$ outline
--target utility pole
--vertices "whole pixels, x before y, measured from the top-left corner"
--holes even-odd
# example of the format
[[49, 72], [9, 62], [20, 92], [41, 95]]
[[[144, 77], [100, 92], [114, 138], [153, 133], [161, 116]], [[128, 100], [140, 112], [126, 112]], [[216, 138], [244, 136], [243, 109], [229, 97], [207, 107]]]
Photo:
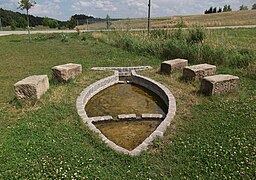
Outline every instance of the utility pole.
[[150, 23], [151, 9], [151, 0], [149, 0], [148, 9], [148, 35], [150, 32]]
[[1, 18], [0, 16], [0, 30], [3, 31]]
[[88, 17], [87, 20], [87, 32], [88, 30], [88, 26], [89, 22], [88, 21]]

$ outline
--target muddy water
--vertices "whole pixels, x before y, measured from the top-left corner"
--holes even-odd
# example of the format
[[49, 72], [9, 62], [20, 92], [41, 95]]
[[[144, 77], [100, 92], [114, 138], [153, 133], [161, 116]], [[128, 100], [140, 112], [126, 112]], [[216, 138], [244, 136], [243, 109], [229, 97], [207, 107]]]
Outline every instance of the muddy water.
[[117, 84], [102, 91], [93, 97], [87, 104], [85, 108], [86, 112], [89, 117], [102, 116], [110, 115], [114, 117], [120, 114], [137, 114], [139, 115], [144, 113], [149, 114], [161, 114], [166, 113], [167, 109], [166, 105], [164, 103], [157, 95], [150, 91], [142, 87], [136, 85], [130, 84]]
[[107, 138], [115, 143], [120, 146], [126, 149], [131, 151], [143, 142], [157, 127], [159, 125], [160, 121], [144, 120], [140, 120], [142, 121], [111, 121], [99, 122], [95, 123], [95, 125]]

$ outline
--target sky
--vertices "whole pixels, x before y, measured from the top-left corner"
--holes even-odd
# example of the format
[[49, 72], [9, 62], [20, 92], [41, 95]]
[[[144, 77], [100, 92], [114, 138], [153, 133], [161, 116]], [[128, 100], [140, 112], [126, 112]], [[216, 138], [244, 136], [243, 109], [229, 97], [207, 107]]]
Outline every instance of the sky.
[[[130, 18], [147, 17], [147, 13], [148, 5], [149, 0], [36, 0], [36, 5], [30, 10], [30, 14], [37, 16], [45, 16], [56, 19], [61, 20], [68, 20], [72, 15], [77, 14], [82, 14], [91, 15], [95, 17], [105, 18], [107, 14], [112, 18]], [[227, 4], [230, 5], [233, 10], [238, 10], [242, 4], [247, 5], [250, 10], [253, 4], [256, 3], [256, 0], [151, 0], [152, 5], [151, 16], [156, 17], [182, 15], [203, 14], [205, 10], [212, 6], [215, 7], [222, 7]], [[0, 8], [22, 12], [17, 9], [19, 0], [0, 0]]]

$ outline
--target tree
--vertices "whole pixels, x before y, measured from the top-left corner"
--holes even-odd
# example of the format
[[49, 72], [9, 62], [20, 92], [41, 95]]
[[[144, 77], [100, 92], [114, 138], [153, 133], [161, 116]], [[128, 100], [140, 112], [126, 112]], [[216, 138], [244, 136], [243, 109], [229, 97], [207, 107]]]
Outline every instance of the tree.
[[29, 42], [31, 42], [31, 37], [29, 23], [29, 9], [30, 9], [37, 3], [33, 0], [20, 0], [19, 3], [19, 9], [24, 10], [26, 10], [27, 20], [27, 25], [29, 38]]
[[231, 6], [229, 5], [225, 5], [223, 9], [223, 13], [224, 12], [232, 11]]
[[256, 3], [252, 5], [252, 10], [256, 10]]
[[12, 31], [16, 30], [16, 23], [13, 19], [11, 22], [11, 30], [14, 30]]
[[217, 8], [216, 6], [213, 10], [213, 13], [217, 13]]
[[22, 28], [23, 29], [27, 28], [26, 27], [26, 23], [27, 23], [25, 18], [21, 17], [19, 17], [18, 23], [18, 27]]
[[213, 13], [213, 7], [210, 7], [209, 11], [207, 12], [212, 13]]
[[49, 18], [48, 17], [44, 17], [42, 23], [43, 26], [49, 26]]
[[221, 13], [222, 12], [222, 8], [219, 8], [218, 13]]
[[52, 28], [57, 28], [58, 26], [58, 22], [55, 20], [50, 20], [49, 23], [49, 27]]
[[204, 12], [206, 14], [214, 13], [217, 13], [217, 7], [213, 7], [215, 8], [211, 7]]
[[240, 10], [248, 10], [248, 7], [244, 5], [241, 5], [240, 8]]
[[71, 17], [69, 21], [67, 21], [67, 27], [70, 29], [74, 29], [76, 26], [76, 19], [72, 17]]
[[228, 9], [226, 10], [231, 11], [232, 11], [231, 6], [232, 5], [228, 5]]

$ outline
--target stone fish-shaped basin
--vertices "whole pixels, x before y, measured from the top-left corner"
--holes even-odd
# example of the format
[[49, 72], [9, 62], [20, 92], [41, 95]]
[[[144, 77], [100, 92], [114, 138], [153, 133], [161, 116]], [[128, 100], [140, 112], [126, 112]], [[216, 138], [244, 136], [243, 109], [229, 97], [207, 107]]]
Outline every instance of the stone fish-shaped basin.
[[[114, 71], [114, 75], [108, 77], [100, 80], [91, 85], [84, 90], [77, 99], [77, 103], [76, 104], [78, 113], [85, 123], [92, 131], [97, 133], [105, 143], [115, 150], [130, 155], [139, 155], [142, 151], [146, 150], [151, 143], [155, 138], [163, 135], [174, 116], [176, 111], [176, 104], [175, 99], [171, 92], [166, 87], [155, 81], [137, 74], [134, 70], [141, 70], [150, 68], [150, 67], [139, 66], [141, 67], [112, 67], [92, 68], [95, 70], [110, 70]], [[107, 114], [104, 117], [104, 113], [99, 114], [100, 116], [95, 117], [97, 114], [90, 113], [86, 105], [90, 104], [90, 100], [94, 101], [94, 98], [101, 93], [114, 87], [124, 79], [129, 79], [129, 82], [144, 89], [151, 91], [150, 95], [155, 94], [161, 102], [163, 102], [165, 107], [163, 111], [156, 108], [158, 114], [151, 114], [155, 111], [149, 112], [143, 110], [143, 108], [138, 108], [138, 112], [135, 108], [135, 114], [126, 114], [118, 115], [119, 120], [112, 120], [115, 119]], [[133, 140], [126, 137], [125, 133], [128, 131], [137, 134], [136, 139], [142, 139], [137, 142], [137, 144], [130, 145]], [[94, 109], [98, 109], [96, 104]], [[115, 117], [119, 112], [115, 112]], [[114, 136], [118, 137], [117, 141]], [[143, 102], [138, 99], [138, 101]]]

